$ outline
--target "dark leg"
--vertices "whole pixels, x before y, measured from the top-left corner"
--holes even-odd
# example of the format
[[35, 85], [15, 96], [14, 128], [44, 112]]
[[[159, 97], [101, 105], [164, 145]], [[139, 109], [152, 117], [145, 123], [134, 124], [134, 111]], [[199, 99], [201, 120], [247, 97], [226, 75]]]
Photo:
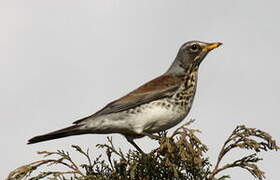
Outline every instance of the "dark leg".
[[145, 154], [141, 149], [133, 140], [134, 139], [128, 136], [125, 136], [128, 142], [132, 144], [138, 151], [144, 154]]
[[155, 135], [144, 132], [140, 133], [145, 136], [147, 136], [151, 138], [152, 139], [159, 140], [162, 138], [159, 136]]

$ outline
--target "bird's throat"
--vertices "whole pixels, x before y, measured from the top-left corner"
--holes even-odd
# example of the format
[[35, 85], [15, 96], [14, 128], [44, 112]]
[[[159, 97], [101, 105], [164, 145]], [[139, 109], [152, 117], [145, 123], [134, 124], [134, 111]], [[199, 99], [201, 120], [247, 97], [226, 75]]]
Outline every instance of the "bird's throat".
[[182, 106], [188, 110], [188, 112], [191, 106], [195, 95], [197, 83], [198, 75], [198, 69], [194, 69], [194, 70], [186, 74], [182, 83], [181, 84], [180, 88], [177, 91], [173, 96], [172, 98], [175, 104]]

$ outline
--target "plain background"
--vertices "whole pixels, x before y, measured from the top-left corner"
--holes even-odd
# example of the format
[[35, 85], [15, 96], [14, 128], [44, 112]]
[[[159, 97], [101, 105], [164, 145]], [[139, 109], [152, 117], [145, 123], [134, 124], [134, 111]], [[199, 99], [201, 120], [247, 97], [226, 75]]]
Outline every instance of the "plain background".
[[[267, 131], [280, 142], [279, 122], [280, 92], [279, 78], [280, 19], [279, 1], [247, 0], [213, 0], [209, 1], [167, 0], [86, 0], [82, 1], [66, 0], [25, 0], [0, 0], [0, 115], [1, 119], [0, 132], [1, 161], [0, 178], [6, 177], [10, 171], [19, 166], [40, 159], [35, 151], [64, 149], [73, 153], [70, 146], [75, 143], [85, 148], [89, 147], [93, 155], [104, 152], [95, 148], [96, 144], [106, 142], [106, 135], [86, 135], [57, 140], [34, 145], [25, 145], [28, 139], [37, 135], [68, 126], [73, 121], [93, 113], [111, 101], [125, 94], [167, 70], [182, 43], [189, 40], [198, 40], [210, 42], [219, 41], [225, 44], [208, 55], [200, 68], [198, 89], [192, 110], [187, 119], [195, 118], [196, 122], [191, 126], [202, 130], [201, 138], [208, 146], [210, 159], [215, 162], [221, 145], [235, 127], [242, 124]], [[279, 180], [279, 152], [260, 154], [264, 159], [259, 166], [265, 171], [268, 180]], [[235, 179], [254, 179], [250, 174], [238, 168], [227, 172]], [[121, 135], [113, 135], [114, 144], [126, 151], [132, 147]], [[147, 138], [136, 141], [148, 153], [157, 144]], [[235, 151], [227, 160], [239, 157], [244, 153]]]

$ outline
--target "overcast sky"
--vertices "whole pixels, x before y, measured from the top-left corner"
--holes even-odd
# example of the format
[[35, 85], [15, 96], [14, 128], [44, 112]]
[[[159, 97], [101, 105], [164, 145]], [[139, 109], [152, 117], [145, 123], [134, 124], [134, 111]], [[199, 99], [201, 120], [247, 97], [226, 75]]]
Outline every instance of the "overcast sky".
[[[186, 119], [195, 118], [196, 122], [192, 126], [202, 130], [201, 137], [210, 150], [207, 154], [211, 160], [216, 161], [217, 154], [226, 138], [236, 126], [242, 124], [267, 131], [280, 142], [279, 120], [280, 94], [280, 76], [279, 67], [280, 63], [279, 44], [280, 20], [279, 1], [249, 0], [222, 0], [200, 1], [178, 0], [174, 1], [162, 0], [85, 0], [81, 1], [67, 0], [0, 0], [0, 115], [1, 119], [0, 134], [1, 160], [0, 179], [4, 178], [13, 169], [19, 166], [41, 158], [35, 151], [44, 150], [53, 151], [63, 149], [72, 152], [70, 145], [75, 144], [90, 148], [93, 155], [103, 152], [94, 148], [96, 144], [106, 142], [106, 135], [86, 135], [66, 138], [33, 145], [26, 145], [27, 140], [34, 136], [68, 126], [75, 120], [93, 113], [111, 101], [127, 93], [147, 81], [165, 72], [174, 59], [181, 44], [189, 40], [198, 40], [210, 42], [218, 41], [223, 42], [223, 46], [213, 51], [207, 56], [200, 69], [198, 89], [192, 110]], [[265, 159], [260, 164], [266, 175], [268, 180], [279, 180], [279, 168], [280, 156], [278, 152], [260, 154]], [[133, 147], [120, 135], [113, 135], [114, 143], [125, 151]], [[157, 144], [146, 137], [136, 141], [147, 153]], [[254, 179], [247, 172], [236, 169], [228, 172], [232, 175], [232, 179]], [[237, 157], [243, 155], [236, 151], [232, 156]]]

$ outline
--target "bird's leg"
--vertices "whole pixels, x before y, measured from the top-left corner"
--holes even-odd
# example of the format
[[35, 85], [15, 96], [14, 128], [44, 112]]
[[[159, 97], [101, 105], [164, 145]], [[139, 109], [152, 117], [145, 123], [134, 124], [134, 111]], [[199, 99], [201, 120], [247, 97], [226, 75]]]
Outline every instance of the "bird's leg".
[[145, 136], [147, 136], [151, 138], [152, 139], [159, 140], [162, 138], [159, 136], [155, 135], [144, 132], [140, 133]]
[[129, 137], [130, 136], [125, 136], [128, 142], [132, 144], [138, 151], [144, 154], [145, 154], [139, 146], [134, 142], [133, 138]]

